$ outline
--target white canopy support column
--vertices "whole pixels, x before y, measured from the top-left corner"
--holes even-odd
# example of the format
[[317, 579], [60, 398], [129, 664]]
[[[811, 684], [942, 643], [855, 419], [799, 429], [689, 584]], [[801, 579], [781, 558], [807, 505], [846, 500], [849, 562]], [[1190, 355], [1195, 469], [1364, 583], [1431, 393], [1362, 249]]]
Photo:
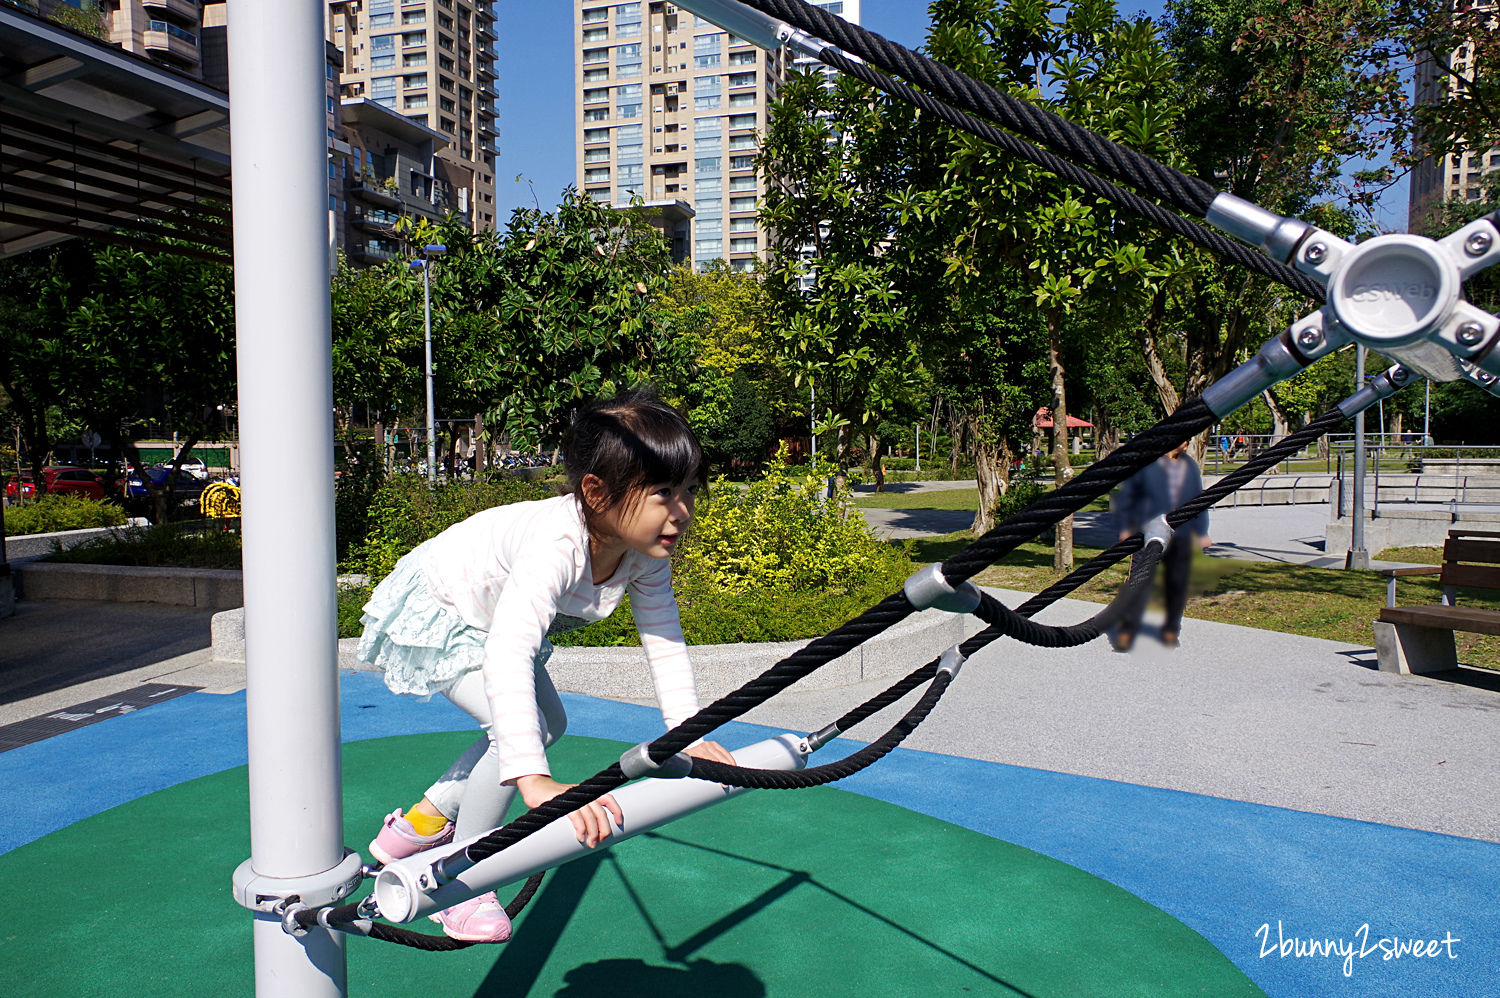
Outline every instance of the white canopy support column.
[[[347, 993], [342, 935], [320, 928], [294, 935], [284, 931], [279, 911], [293, 898], [312, 908], [338, 900], [359, 883], [360, 857], [343, 848], [337, 663], [329, 288], [327, 273], [327, 158], [323, 5], [302, 0], [230, 0], [228, 21], [232, 124], [233, 222], [243, 505], [251, 858], [234, 874], [236, 899], [254, 911], [256, 995], [292, 998], [330, 998]], [[286, 468], [299, 469], [295, 487], [286, 481]]]

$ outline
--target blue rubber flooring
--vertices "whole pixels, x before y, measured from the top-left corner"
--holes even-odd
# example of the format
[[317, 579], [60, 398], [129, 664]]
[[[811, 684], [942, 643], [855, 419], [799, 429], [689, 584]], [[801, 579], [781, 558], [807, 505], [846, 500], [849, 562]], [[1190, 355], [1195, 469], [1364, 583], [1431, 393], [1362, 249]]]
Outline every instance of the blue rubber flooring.
[[[1270, 996], [1476, 996], [1500, 994], [1500, 909], [1495, 892], [1500, 845], [1227, 800], [898, 748], [873, 768], [837, 785], [1035, 850], [1101, 877], [1159, 907], [1204, 935]], [[244, 694], [220, 696], [197, 693], [0, 754], [0, 781], [13, 808], [32, 820], [0, 825], [0, 853], [144, 794], [245, 763]], [[441, 698], [422, 703], [390, 695], [375, 675], [343, 673], [343, 736], [346, 741], [467, 728], [473, 722]], [[661, 717], [655, 709], [565, 694], [570, 733], [634, 742], [659, 734]], [[731, 748], [774, 734], [756, 725], [733, 724], [717, 737]], [[834, 742], [818, 760], [857, 748]], [[1075, 940], [1078, 959], [1088, 960], [1088, 940]], [[912, 871], [910, 889], [921, 890], [921, 871]]]

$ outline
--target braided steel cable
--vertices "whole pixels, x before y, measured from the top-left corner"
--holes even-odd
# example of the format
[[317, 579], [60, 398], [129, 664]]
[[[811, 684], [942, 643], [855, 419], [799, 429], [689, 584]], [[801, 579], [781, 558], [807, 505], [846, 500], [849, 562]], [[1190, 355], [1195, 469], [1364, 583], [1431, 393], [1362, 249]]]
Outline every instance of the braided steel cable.
[[1043, 625], [1008, 607], [988, 594], [983, 594], [975, 614], [1001, 634], [1030, 645], [1049, 648], [1075, 647], [1097, 638], [1118, 621], [1141, 589], [1150, 586], [1155, 571], [1164, 553], [1165, 545], [1159, 541], [1154, 544], [1147, 544], [1136, 556], [1126, 582], [1108, 605], [1089, 619], [1073, 625], [1061, 626]]
[[845, 778], [871, 765], [888, 754], [924, 721], [951, 684], [953, 672], [943, 670], [937, 672], [927, 690], [914, 706], [888, 731], [878, 739], [844, 758], [824, 765], [788, 771], [735, 766], [697, 758], [692, 759], [691, 777], [750, 789], [803, 789], [822, 785]]
[[949, 104], [995, 122], [1111, 178], [1157, 195], [1180, 209], [1202, 218], [1219, 192], [1212, 185], [1102, 137], [1084, 127], [978, 81], [837, 16], [797, 0], [737, 0], [746, 5], [814, 35], [889, 72], [904, 77]]
[[932, 114], [951, 125], [999, 147], [1061, 177], [1068, 182], [1135, 213], [1160, 228], [1184, 238], [1214, 254], [1278, 282], [1318, 302], [1325, 300], [1325, 289], [1321, 284], [1291, 267], [1144, 198], [1070, 162], [896, 80], [863, 63], [852, 61], [839, 51], [830, 47], [819, 54], [822, 62]]
[[[694, 758], [689, 776], [738, 787], [757, 789], [796, 789], [817, 786], [844, 779], [874, 764], [896, 747], [924, 721], [951, 684], [955, 672], [939, 667], [940, 659], [929, 663], [882, 695], [883, 706], [895, 701], [887, 698], [898, 689], [897, 700], [921, 681], [907, 683], [919, 675], [933, 679], [925, 695], [884, 735], [846, 757], [829, 764], [793, 771], [743, 767]], [[1046, 647], [1071, 647], [1094, 639], [1124, 614], [1126, 606], [1142, 587], [1149, 586], [1164, 549], [1163, 543], [1149, 544], [1136, 560], [1128, 580], [1110, 604], [1089, 620], [1066, 627], [1049, 627], [1021, 617], [986, 593], [974, 613], [993, 626], [981, 633], [991, 636], [983, 643], [1000, 636], [1011, 636], [1030, 644]], [[839, 731], [845, 730], [843, 719], [836, 726]]]

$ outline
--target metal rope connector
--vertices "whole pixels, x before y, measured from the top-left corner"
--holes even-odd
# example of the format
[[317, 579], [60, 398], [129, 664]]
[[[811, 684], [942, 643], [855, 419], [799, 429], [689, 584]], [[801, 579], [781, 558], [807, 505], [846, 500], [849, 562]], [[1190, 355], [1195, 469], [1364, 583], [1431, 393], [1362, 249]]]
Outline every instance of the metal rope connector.
[[935, 608], [954, 613], [971, 614], [980, 604], [981, 592], [971, 581], [964, 581], [956, 590], [943, 575], [941, 564], [934, 563], [910, 576], [905, 582], [904, 593], [909, 603], [918, 611]]
[[620, 758], [620, 766], [623, 773], [630, 779], [646, 777], [677, 779], [688, 776], [692, 769], [692, 759], [684, 753], [679, 753], [660, 763], [652, 759], [648, 751], [650, 742], [643, 742], [626, 751]]
[[1164, 513], [1150, 520], [1143, 529], [1143, 548], [1155, 542], [1164, 552], [1171, 539], [1173, 531]]
[[937, 668], [938, 674], [947, 673], [951, 679], [955, 677], [967, 658], [962, 652], [959, 644], [955, 644], [947, 649], [941, 654]]

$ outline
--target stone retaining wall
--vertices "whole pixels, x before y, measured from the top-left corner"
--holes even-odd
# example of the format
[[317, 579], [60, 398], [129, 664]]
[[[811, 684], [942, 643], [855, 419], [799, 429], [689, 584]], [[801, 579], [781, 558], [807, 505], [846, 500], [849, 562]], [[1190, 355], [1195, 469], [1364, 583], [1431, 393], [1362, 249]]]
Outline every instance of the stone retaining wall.
[[[48, 555], [58, 547], [66, 551], [90, 540], [111, 537], [126, 527], [104, 527], [36, 534], [7, 536], [5, 540], [5, 559], [11, 561]], [[145, 524], [144, 519], [136, 518], [125, 526]]]
[[166, 568], [37, 562], [13, 566], [19, 597], [32, 600], [83, 600], [156, 603], [222, 610], [243, 605], [242, 572], [232, 570]]

